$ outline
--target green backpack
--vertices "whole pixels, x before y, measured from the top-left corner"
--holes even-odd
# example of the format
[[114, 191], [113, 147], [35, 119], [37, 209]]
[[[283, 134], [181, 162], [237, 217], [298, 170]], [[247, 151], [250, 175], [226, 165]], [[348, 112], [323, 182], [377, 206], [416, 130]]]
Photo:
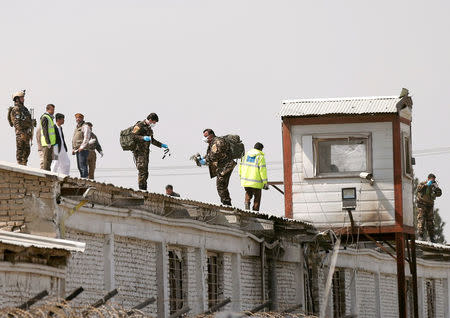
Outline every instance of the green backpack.
[[230, 146], [232, 154], [232, 158], [235, 159], [241, 159], [243, 155], [244, 157], [245, 151], [245, 147], [241, 140], [239, 135], [233, 135], [231, 134], [221, 137], [225, 139]]
[[133, 133], [133, 128], [134, 130], [135, 125], [132, 126], [120, 132], [120, 144], [123, 150], [126, 151], [134, 151], [136, 148], [136, 142], [135, 137]]

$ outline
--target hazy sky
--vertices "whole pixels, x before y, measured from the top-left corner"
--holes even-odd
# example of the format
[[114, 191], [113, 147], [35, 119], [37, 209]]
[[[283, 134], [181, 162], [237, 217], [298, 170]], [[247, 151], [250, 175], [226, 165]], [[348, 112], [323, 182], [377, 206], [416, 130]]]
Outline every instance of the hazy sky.
[[[282, 99], [324, 97], [398, 95], [403, 87], [409, 88], [414, 100], [413, 149], [418, 150], [450, 146], [449, 135], [450, 66], [449, 19], [450, 5], [448, 1], [220, 1], [132, 1], [0, 1], [0, 37], [2, 44], [0, 63], [0, 85], [2, 150], [0, 160], [15, 161], [15, 137], [6, 120], [7, 107], [11, 105], [11, 94], [20, 89], [27, 89], [26, 106], [35, 108], [37, 117], [41, 115], [46, 104], [54, 103], [57, 111], [66, 114], [65, 139], [70, 144], [75, 122], [73, 116], [76, 112], [84, 113], [87, 121], [92, 121], [106, 156], [98, 161], [97, 180], [137, 188], [136, 172], [130, 152], [122, 152], [118, 140], [119, 132], [155, 111], [161, 120], [155, 129], [155, 138], [168, 144], [172, 151], [170, 158], [161, 161], [162, 151], [156, 148], [151, 152], [149, 190], [162, 193], [166, 184], [171, 183], [182, 196], [204, 201], [219, 202], [215, 188], [215, 180], [210, 180], [206, 168], [198, 168], [187, 158], [194, 153], [206, 151], [206, 145], [201, 141], [203, 128], [213, 128], [218, 135], [233, 133], [240, 135], [249, 149], [257, 140], [264, 143], [270, 180], [282, 181], [281, 125], [277, 113]], [[436, 174], [445, 193], [436, 201], [444, 220], [450, 223], [450, 171], [447, 166], [450, 157], [450, 153], [416, 158], [415, 174], [423, 180], [430, 171]], [[263, 193], [262, 210], [279, 215], [283, 214], [283, 197], [272, 189]], [[234, 175], [231, 182], [231, 193], [234, 205], [243, 207], [243, 191], [240, 187], [238, 176]], [[30, 158], [32, 166], [38, 167], [38, 153], [34, 144]], [[72, 157], [73, 175], [78, 176], [75, 161]], [[445, 232], [450, 240], [450, 225]]]

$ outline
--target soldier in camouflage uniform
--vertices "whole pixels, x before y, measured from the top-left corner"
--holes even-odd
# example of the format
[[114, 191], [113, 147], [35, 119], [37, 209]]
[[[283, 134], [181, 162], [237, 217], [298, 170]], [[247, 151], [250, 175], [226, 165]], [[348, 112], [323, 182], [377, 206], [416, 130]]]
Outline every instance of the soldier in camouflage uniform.
[[25, 91], [20, 91], [13, 95], [14, 106], [11, 109], [9, 113], [9, 120], [11, 125], [15, 128], [16, 138], [16, 155], [17, 163], [21, 165], [27, 165], [29, 154], [30, 156], [30, 144], [32, 137], [32, 133], [33, 127], [36, 127], [36, 121], [32, 119], [31, 114], [27, 108], [24, 104]]
[[138, 170], [138, 181], [139, 189], [143, 190], [147, 190], [148, 168], [149, 161], [150, 143], [160, 148], [168, 149], [167, 145], [160, 142], [153, 138], [153, 132], [152, 127], [154, 127], [159, 120], [159, 119], [156, 113], [150, 113], [144, 121], [141, 121], [136, 124], [133, 129], [133, 133], [136, 143], [136, 147], [133, 153], [136, 166]]
[[434, 200], [442, 195], [442, 190], [438, 186], [435, 180], [436, 178], [434, 174], [428, 174], [428, 180], [420, 183], [417, 188], [416, 202], [418, 210], [417, 221], [418, 235], [420, 239], [425, 239], [425, 231], [428, 232], [428, 235], [431, 242], [435, 242], [435, 235], [434, 212], [433, 214], [434, 206]]
[[237, 163], [232, 158], [232, 152], [230, 146], [226, 140], [221, 137], [217, 137], [212, 129], [206, 129], [202, 132], [204, 136], [203, 140], [209, 144], [206, 156], [200, 159], [201, 164], [209, 166], [210, 176], [212, 178], [217, 177], [216, 182], [216, 188], [221, 200], [222, 204], [231, 206], [231, 201], [230, 194], [228, 190], [229, 181], [233, 170]]

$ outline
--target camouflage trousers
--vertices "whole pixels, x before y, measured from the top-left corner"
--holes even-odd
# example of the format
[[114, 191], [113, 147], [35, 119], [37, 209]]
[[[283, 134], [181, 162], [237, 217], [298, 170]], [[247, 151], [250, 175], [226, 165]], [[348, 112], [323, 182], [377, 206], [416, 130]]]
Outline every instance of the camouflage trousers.
[[221, 200], [221, 203], [225, 205], [230, 205], [231, 207], [231, 201], [230, 194], [228, 190], [229, 181], [232, 173], [232, 169], [231, 171], [223, 175], [217, 175], [216, 184], [217, 191]]
[[28, 158], [30, 154], [30, 138], [29, 138], [27, 133], [18, 131], [20, 132], [16, 132], [16, 159], [18, 164], [27, 166]]
[[149, 159], [149, 154], [148, 152], [144, 153], [138, 152], [135, 151], [134, 153], [133, 151], [134, 159], [138, 172], [138, 181], [139, 189], [142, 190], [147, 190], [147, 180], [149, 175], [148, 171]]
[[425, 233], [427, 232], [429, 238], [431, 242], [434, 242], [435, 238], [434, 237], [435, 233], [434, 232], [434, 219], [433, 206], [429, 206], [421, 204], [418, 204], [417, 223], [418, 235], [420, 239], [425, 239]]

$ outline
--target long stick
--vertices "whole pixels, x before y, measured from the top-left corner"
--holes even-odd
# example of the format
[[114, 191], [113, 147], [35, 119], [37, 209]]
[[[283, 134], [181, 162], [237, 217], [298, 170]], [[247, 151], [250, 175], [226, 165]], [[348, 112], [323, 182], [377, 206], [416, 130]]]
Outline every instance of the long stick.
[[251, 309], [247, 315], [251, 315], [252, 314], [258, 312], [263, 309], [269, 306], [270, 306], [271, 302], [271, 300], [270, 300], [266, 302], [253, 308], [254, 309]]
[[90, 306], [96, 308], [97, 308], [101, 306], [107, 302], [107, 301], [113, 297], [118, 294], [118, 292], [116, 288], [108, 293], [102, 298], [97, 301]]
[[27, 309], [35, 303], [40, 300], [49, 295], [47, 290], [45, 290], [41, 292], [18, 307], [20, 309], [25, 310]]
[[128, 311], [127, 314], [128, 315], [129, 315], [133, 314], [133, 310], [140, 310], [146, 307], [156, 301], [156, 298], [154, 297], [152, 297], [145, 300], [145, 301], [133, 307], [132, 310]]
[[203, 314], [207, 315], [211, 314], [215, 312], [224, 306], [231, 302], [231, 298], [228, 298], [213, 306], [208, 310], [203, 313]]

